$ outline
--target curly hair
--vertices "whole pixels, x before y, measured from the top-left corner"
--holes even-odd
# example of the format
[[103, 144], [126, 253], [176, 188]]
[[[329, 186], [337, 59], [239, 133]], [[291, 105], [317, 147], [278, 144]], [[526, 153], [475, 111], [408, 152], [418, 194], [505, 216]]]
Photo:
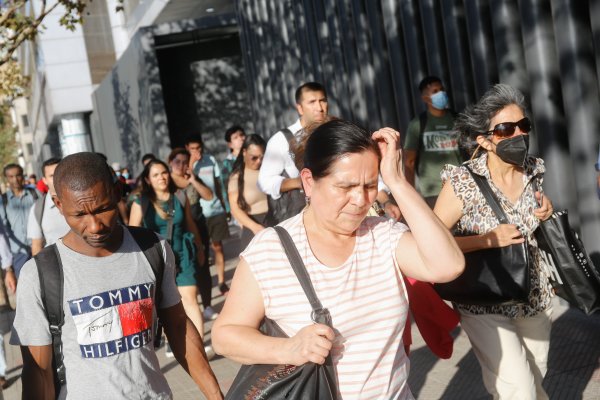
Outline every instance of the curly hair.
[[518, 89], [506, 84], [496, 84], [489, 89], [479, 100], [477, 103], [467, 106], [464, 111], [457, 116], [454, 126], [454, 130], [458, 135], [459, 144], [468, 154], [473, 156], [478, 147], [476, 138], [481, 135], [485, 135], [489, 128], [491, 121], [496, 114], [509, 105], [515, 105], [521, 109], [524, 114], [526, 113], [525, 98], [523, 94]]

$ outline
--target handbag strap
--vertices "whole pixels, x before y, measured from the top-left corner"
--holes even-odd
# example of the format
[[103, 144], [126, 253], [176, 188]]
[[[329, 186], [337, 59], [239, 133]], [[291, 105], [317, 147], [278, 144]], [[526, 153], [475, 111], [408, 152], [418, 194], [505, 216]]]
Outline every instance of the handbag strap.
[[292, 239], [287, 230], [280, 226], [275, 226], [274, 228], [279, 237], [287, 257], [309, 301], [312, 308], [312, 312], [311, 317], [314, 322], [326, 324], [331, 326], [331, 318], [328, 310], [322, 306], [322, 304], [318, 298], [315, 291], [305, 266], [299, 253]]
[[492, 209], [501, 224], [508, 224], [509, 222], [505, 214], [500, 205], [499, 201], [497, 197], [492, 190], [489, 184], [485, 178], [473, 172], [469, 166], [465, 165], [470, 174], [482, 193], [486, 200], [488, 204]]
[[167, 219], [167, 223], [166, 238], [169, 243], [172, 243], [174, 216], [174, 194], [171, 194], [168, 201]]

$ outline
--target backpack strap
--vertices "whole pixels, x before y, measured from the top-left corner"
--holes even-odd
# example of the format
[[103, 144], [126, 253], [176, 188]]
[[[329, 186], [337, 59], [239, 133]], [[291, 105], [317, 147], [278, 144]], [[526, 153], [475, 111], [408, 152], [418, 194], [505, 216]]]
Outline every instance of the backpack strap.
[[35, 202], [36, 201], [37, 201], [40, 196], [38, 194], [37, 190], [33, 188], [27, 187], [25, 187], [25, 190], [31, 194]]
[[127, 226], [127, 228], [137, 244], [150, 264], [156, 280], [155, 289], [155, 304], [157, 311], [162, 299], [162, 283], [165, 266], [163, 254], [162, 246], [158, 237], [154, 232], [148, 229], [139, 227]]
[[2, 203], [2, 207], [3, 209], [6, 222], [5, 224], [9, 230], [10, 231], [12, 231], [10, 225], [10, 223], [8, 219], [7, 209], [8, 203], [8, 199], [7, 192], [5, 192], [1, 194]]
[[419, 114], [420, 129], [420, 137], [422, 136], [425, 130], [427, 124], [428, 116], [428, 112], [426, 111], [424, 111]]
[[139, 196], [141, 208], [142, 216], [142, 222], [143, 224], [144, 217], [148, 209], [150, 202], [147, 196], [140, 194]]
[[280, 130], [284, 135], [284, 136], [288, 142], [289, 143], [293, 140], [295, 139], [294, 135], [291, 130], [287, 128], [284, 128]]
[[[47, 193], [44, 193], [41, 197], [37, 199], [34, 205], [34, 215], [35, 219], [40, 227], [41, 229], [42, 223], [43, 214], [44, 212]], [[42, 234], [43, 236], [43, 232], [42, 230]]]
[[423, 135], [427, 125], [428, 118], [428, 114], [427, 110], [419, 113], [419, 135], [417, 143], [417, 148], [415, 162], [414, 166], [415, 176], [418, 171], [420, 154], [423, 147]]
[[186, 193], [181, 189], [180, 189], [175, 192], [175, 196], [179, 201], [183, 209], [185, 206], [188, 201], [188, 199]]
[[59, 253], [55, 244], [43, 248], [34, 258], [38, 273], [40, 284], [40, 293], [42, 302], [49, 324], [50, 332], [52, 336], [54, 377], [55, 377], [55, 390], [58, 395], [61, 387], [66, 384], [66, 378], [64, 362], [64, 358], [62, 350], [62, 327], [64, 323], [63, 296], [64, 298], [64, 282], [63, 269]]

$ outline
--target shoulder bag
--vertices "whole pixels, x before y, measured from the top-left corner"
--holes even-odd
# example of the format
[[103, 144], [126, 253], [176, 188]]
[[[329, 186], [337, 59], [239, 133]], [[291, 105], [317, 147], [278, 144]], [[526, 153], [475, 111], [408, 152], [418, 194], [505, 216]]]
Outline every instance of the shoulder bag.
[[570, 226], [567, 210], [556, 211], [549, 219], [541, 222], [534, 233], [545, 265], [549, 266], [550, 280], [556, 294], [566, 300], [572, 305], [589, 315], [600, 310], [600, 275], [591, 260], [582, 242]]
[[[290, 365], [255, 364], [242, 366], [225, 398], [231, 400], [287, 399], [294, 400], [337, 400], [337, 380], [330, 354], [323, 365], [307, 363], [300, 366]], [[332, 327], [331, 317], [328, 310], [324, 308], [317, 297], [303, 262], [289, 234], [284, 228], [277, 226], [275, 228], [292, 267], [312, 307], [311, 319], [316, 323], [325, 324]], [[265, 317], [260, 330], [268, 336], [284, 338], [288, 337], [275, 322]]]
[[[526, 240], [524, 243], [511, 245], [503, 247], [478, 250], [464, 254], [466, 266], [463, 274], [451, 282], [433, 285], [435, 289], [442, 298], [459, 304], [489, 306], [498, 305], [511, 305], [523, 303], [527, 303], [530, 291], [530, 259]], [[501, 224], [508, 224], [509, 222], [499, 202], [485, 178], [475, 174], [467, 167], [476, 183]]]

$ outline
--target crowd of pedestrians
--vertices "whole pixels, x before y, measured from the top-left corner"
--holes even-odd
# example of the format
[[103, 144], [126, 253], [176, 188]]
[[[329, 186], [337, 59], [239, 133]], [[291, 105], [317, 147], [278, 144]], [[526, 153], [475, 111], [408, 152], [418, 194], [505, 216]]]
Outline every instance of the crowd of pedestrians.
[[[175, 357], [209, 400], [224, 397], [208, 362], [217, 353], [244, 364], [324, 364], [328, 358], [334, 367], [338, 399], [410, 399], [408, 354], [402, 335], [408, 323], [410, 298], [404, 279], [433, 283], [451, 282], [465, 270], [463, 253], [528, 241], [533, 262], [531, 272], [532, 290], [527, 304], [482, 306], [454, 304], [481, 367], [485, 387], [495, 399], [547, 399], [541, 383], [547, 369], [551, 308], [549, 279], [532, 235], [539, 223], [552, 215], [552, 203], [542, 191], [544, 161], [528, 155], [530, 124], [521, 92], [507, 85], [494, 85], [477, 103], [458, 113], [451, 109], [441, 79], [429, 75], [418, 85], [426, 110], [409, 123], [405, 140], [397, 130], [383, 127], [372, 134], [350, 122], [328, 115], [328, 94], [322, 83], [306, 82], [294, 93], [298, 120], [270, 136], [269, 140], [235, 125], [225, 131], [224, 140], [229, 150], [222, 164], [208, 152], [199, 133], [186, 136], [185, 147], [173, 149], [165, 162], [150, 154], [142, 156], [143, 172], [135, 179], [127, 167], [110, 166], [101, 154], [85, 152], [43, 161], [41, 182], [26, 182], [20, 164], [7, 164], [2, 171], [8, 188], [0, 200], [0, 259], [7, 291], [16, 294], [16, 312], [10, 342], [21, 347], [23, 358], [23, 398], [171, 398], [171, 392], [159, 367], [155, 352], [164, 330], [167, 356]], [[331, 324], [315, 323], [309, 303], [275, 231], [267, 227], [282, 226], [293, 240]], [[230, 224], [239, 225], [242, 252], [230, 288], [225, 278], [224, 241], [230, 237]], [[510, 221], [506, 225], [498, 222], [474, 183], [472, 173], [487, 179]], [[217, 289], [226, 300], [220, 314], [213, 309], [211, 265], [215, 267]], [[260, 330], [266, 319], [276, 324], [287, 337], [270, 337]], [[212, 347], [204, 343], [205, 320], [213, 320]], [[0, 385], [5, 385], [6, 362], [0, 345]]]

